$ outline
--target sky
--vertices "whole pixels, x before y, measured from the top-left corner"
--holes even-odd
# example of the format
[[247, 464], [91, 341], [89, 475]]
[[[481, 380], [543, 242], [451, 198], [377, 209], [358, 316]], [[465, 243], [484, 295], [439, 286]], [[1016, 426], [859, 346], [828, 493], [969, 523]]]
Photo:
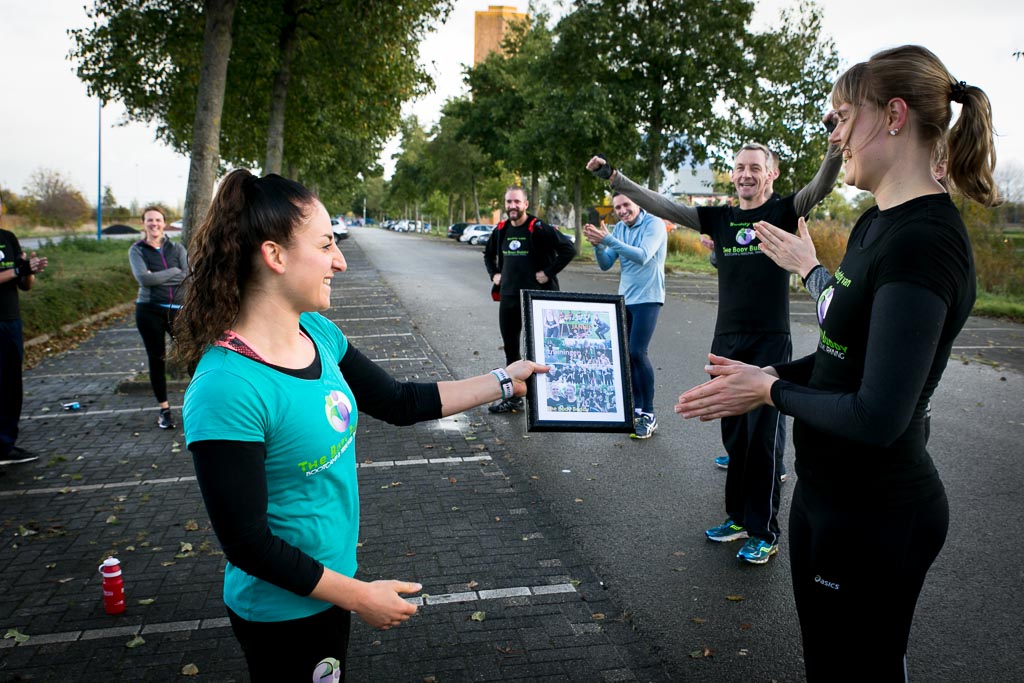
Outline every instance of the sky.
[[[135, 123], [124, 125], [124, 109], [113, 102], [99, 112], [98, 100], [89, 98], [66, 56], [72, 46], [66, 30], [88, 25], [82, 0], [0, 0], [0, 175], [0, 186], [21, 192], [33, 172], [42, 168], [60, 171], [93, 203], [97, 194], [97, 137], [102, 142], [102, 184], [110, 186], [119, 204], [162, 202], [175, 209], [183, 205], [189, 160], [156, 141], [153, 128]], [[1024, 50], [1024, 3], [1019, 0], [980, 0], [976, 2], [937, 2], [933, 0], [822, 0], [825, 32], [833, 37], [844, 67], [865, 60], [878, 50], [906, 43], [919, 43], [936, 52], [956, 78], [985, 89], [992, 101], [999, 164], [1024, 163], [1024, 60], [1014, 60], [1011, 53]], [[472, 61], [474, 13], [496, 3], [527, 10], [526, 0], [457, 0], [447, 22], [423, 38], [420, 61], [436, 80], [437, 91], [403, 107], [404, 114], [416, 114], [424, 126], [437, 121], [444, 100], [464, 94], [463, 70]], [[764, 29], [777, 20], [780, 8], [795, 6], [796, 0], [757, 0], [754, 29]], [[394, 142], [385, 151], [381, 161], [390, 173]], [[547, 0], [556, 15], [568, 11]]]

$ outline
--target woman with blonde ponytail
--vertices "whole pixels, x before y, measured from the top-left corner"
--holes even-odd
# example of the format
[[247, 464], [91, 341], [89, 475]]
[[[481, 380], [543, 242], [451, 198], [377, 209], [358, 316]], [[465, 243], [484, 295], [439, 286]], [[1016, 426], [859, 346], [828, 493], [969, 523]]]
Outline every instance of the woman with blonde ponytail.
[[227, 557], [223, 594], [232, 628], [244, 651], [252, 681], [306, 681], [340, 666], [343, 677], [351, 612], [376, 628], [387, 629], [402, 624], [417, 610], [400, 596], [421, 590], [420, 584], [403, 581], [366, 582], [355, 579], [359, 515], [355, 438], [361, 412], [396, 425], [440, 418], [498, 399], [525, 395], [527, 377], [548, 369], [525, 360], [467, 380], [433, 383], [398, 382], [359, 352], [332, 322], [318, 312], [328, 309], [335, 277], [346, 270], [346, 261], [336, 246], [328, 214], [318, 199], [302, 185], [273, 174], [259, 178], [239, 169], [223, 179], [206, 219], [192, 238], [192, 283], [177, 321], [178, 354], [194, 374], [182, 407], [185, 436], [211, 523]]
[[[993, 175], [995, 160], [990, 103], [982, 89], [955, 78], [935, 55], [921, 46], [905, 46], [881, 52], [840, 76], [831, 96], [839, 121], [829, 141], [840, 148], [845, 164], [845, 183], [873, 193], [877, 204], [862, 215], [851, 232], [844, 259], [818, 298], [819, 341], [816, 353], [791, 363], [761, 368], [710, 355], [708, 369], [713, 379], [684, 393], [674, 409], [684, 417], [708, 420], [742, 413], [767, 403], [794, 417], [797, 482], [789, 520], [792, 581], [801, 627], [808, 680], [907, 681], [906, 649], [916, 602], [927, 572], [944, 544], [950, 512], [942, 483], [927, 450], [927, 407], [945, 369], [954, 340], [967, 319], [975, 299], [975, 269], [968, 233], [953, 201], [932, 172], [937, 153], [945, 143], [950, 189], [989, 206], [998, 200]], [[758, 229], [758, 236], [770, 242], [773, 231]], [[950, 129], [954, 103], [961, 111]]]

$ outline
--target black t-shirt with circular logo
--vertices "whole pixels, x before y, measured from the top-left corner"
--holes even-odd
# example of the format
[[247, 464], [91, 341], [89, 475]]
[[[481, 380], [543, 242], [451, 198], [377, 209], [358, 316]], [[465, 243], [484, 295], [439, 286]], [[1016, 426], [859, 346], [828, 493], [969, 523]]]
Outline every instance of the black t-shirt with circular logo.
[[719, 302], [715, 334], [790, 333], [788, 274], [761, 251], [760, 242], [754, 234], [753, 224], [763, 220], [791, 233], [796, 233], [798, 219], [794, 202], [794, 194], [781, 198], [774, 197], [755, 209], [745, 210], [730, 206], [697, 207], [701, 233], [714, 239], [718, 274], [718, 290]]

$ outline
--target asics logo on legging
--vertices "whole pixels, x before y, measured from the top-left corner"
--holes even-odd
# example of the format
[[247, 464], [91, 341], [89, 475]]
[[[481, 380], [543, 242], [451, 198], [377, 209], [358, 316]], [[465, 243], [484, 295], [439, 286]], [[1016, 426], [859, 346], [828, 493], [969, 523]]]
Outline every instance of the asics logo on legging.
[[824, 579], [819, 575], [814, 576], [814, 581], [826, 587], [835, 590], [839, 590], [841, 585]]

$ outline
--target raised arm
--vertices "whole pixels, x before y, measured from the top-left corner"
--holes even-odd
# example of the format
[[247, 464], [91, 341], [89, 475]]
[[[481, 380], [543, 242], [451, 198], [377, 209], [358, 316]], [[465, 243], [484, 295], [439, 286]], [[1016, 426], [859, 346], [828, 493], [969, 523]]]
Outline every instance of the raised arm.
[[587, 163], [587, 168], [599, 178], [609, 180], [612, 189], [621, 192], [632, 200], [639, 206], [654, 215], [696, 230], [700, 228], [698, 213], [696, 208], [682, 205], [669, 198], [658, 193], [638, 185], [609, 164], [603, 156], [595, 156]]
[[[795, 210], [799, 216], [806, 216], [811, 210], [816, 205], [830, 193], [834, 187], [840, 169], [842, 165], [842, 158], [838, 146], [829, 144], [828, 148], [817, 173], [810, 183], [797, 192], [794, 200]], [[837, 121], [837, 115], [833, 110], [824, 116], [822, 122], [830, 135], [834, 129]]]

